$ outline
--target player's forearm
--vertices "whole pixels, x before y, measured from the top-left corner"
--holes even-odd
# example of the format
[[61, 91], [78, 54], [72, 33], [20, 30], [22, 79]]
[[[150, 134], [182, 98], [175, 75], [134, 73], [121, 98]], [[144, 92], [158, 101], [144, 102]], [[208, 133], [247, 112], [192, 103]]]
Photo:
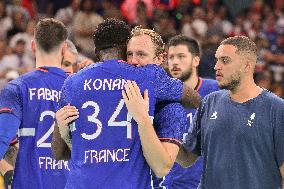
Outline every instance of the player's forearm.
[[185, 147], [181, 147], [177, 156], [176, 161], [179, 164], [183, 167], [185, 168], [190, 166], [197, 160], [198, 156], [196, 154], [189, 152], [188, 152], [183, 148]]
[[4, 160], [10, 165], [13, 167], [15, 166], [17, 156], [18, 152], [18, 149], [19, 147], [17, 142], [16, 144], [12, 145], [9, 146], [7, 151], [6, 152], [4, 156]]
[[0, 162], [0, 171], [1, 175], [3, 175], [8, 171], [13, 170], [13, 166], [9, 164], [6, 160], [2, 159]]
[[21, 123], [19, 119], [14, 115], [9, 113], [1, 113], [0, 116], [0, 159], [4, 159], [3, 158], [8, 148], [11, 141], [16, 135], [18, 129]]
[[65, 141], [62, 139], [57, 124], [54, 126], [54, 130], [52, 140], [52, 149], [55, 159], [60, 160], [60, 159], [67, 160], [71, 158], [71, 152]]
[[201, 102], [201, 98], [199, 94], [193, 89], [185, 84], [183, 84], [183, 93], [181, 101], [182, 105], [187, 108], [198, 108]]
[[143, 153], [144, 156], [147, 162], [150, 167], [154, 172], [157, 177], [162, 177], [166, 175], [167, 175], [174, 163], [175, 159], [169, 155], [169, 154], [162, 144], [158, 137], [157, 136], [151, 121], [150, 117], [147, 117], [142, 120], [138, 122], [138, 129], [140, 137]]
[[14, 170], [13, 166], [9, 164], [6, 160], [2, 159], [0, 162], [0, 169], [1, 175], [2, 175], [4, 179], [5, 185], [7, 188], [11, 188], [12, 181], [14, 172]]

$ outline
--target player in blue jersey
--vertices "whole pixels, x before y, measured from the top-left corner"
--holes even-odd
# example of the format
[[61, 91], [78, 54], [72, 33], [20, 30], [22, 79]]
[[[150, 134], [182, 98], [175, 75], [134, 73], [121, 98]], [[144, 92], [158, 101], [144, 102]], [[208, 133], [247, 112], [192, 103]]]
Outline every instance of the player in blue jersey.
[[186, 140], [177, 158], [178, 162], [184, 166], [188, 166], [201, 154], [204, 158], [203, 173], [200, 186], [201, 189], [213, 188], [224, 189], [232, 188], [233, 189], [247, 188], [268, 189], [266, 188], [276, 189], [283, 188], [284, 168], [284, 101], [272, 93], [256, 85], [253, 79], [253, 75], [257, 57], [257, 47], [249, 38], [242, 36], [235, 36], [222, 41], [216, 52], [215, 56], [217, 61], [215, 66], [217, 83], [223, 90], [211, 93], [203, 99], [202, 104], [196, 113], [193, 123], [193, 130], [187, 134]]
[[[151, 188], [150, 167], [156, 156], [151, 156], [154, 152], [165, 155], [161, 159], [161, 164], [156, 167], [152, 167], [156, 174], [160, 175], [165, 175], [170, 169], [168, 162], [172, 154], [168, 153], [167, 149], [174, 147], [176, 149], [172, 153], [177, 154], [178, 150], [173, 146], [163, 147], [159, 141], [156, 134], [153, 130], [150, 131], [142, 127], [138, 129], [136, 122], [132, 121], [132, 116], [127, 112], [121, 92], [128, 80], [135, 80], [142, 90], [148, 89], [150, 104], [150, 115], [153, 116], [155, 102], [166, 100], [180, 102], [182, 98], [182, 85], [181, 81], [174, 79], [170, 79], [163, 70], [155, 65], [150, 65], [142, 68], [138, 68], [128, 64], [119, 59], [125, 58], [126, 43], [130, 33], [128, 26], [124, 22], [113, 19], [108, 19], [97, 27], [94, 37], [94, 41], [96, 45], [96, 51], [103, 62], [94, 64], [84, 69], [67, 79], [62, 90], [62, 97], [60, 107], [64, 106], [60, 111], [69, 106], [65, 106], [68, 102], [79, 110], [80, 116], [67, 117], [66, 121], [69, 122], [74, 118], [78, 118], [71, 126], [71, 145], [72, 151], [70, 162], [71, 171], [65, 188], [85, 188], [89, 186], [96, 188]], [[58, 120], [59, 131], [62, 138], [66, 139], [65, 135], [70, 133], [62, 133], [62, 127], [66, 127]], [[152, 152], [149, 151], [149, 144], [159, 146]], [[63, 148], [55, 148], [54, 144], [55, 151]], [[144, 142], [148, 140], [147, 144]]]
[[[4, 178], [6, 189], [10, 184], [11, 186], [14, 170], [14, 168], [18, 151], [18, 141], [16, 136], [10, 143], [9, 147], [0, 163], [0, 172], [3, 176]], [[74, 44], [69, 40], [67, 40], [66, 43], [66, 51], [65, 51], [63, 60], [61, 65], [63, 70], [67, 73], [73, 72], [73, 65], [76, 64], [77, 60], [78, 53], [76, 48]]]
[[[144, 66], [150, 64], [162, 65], [165, 61], [165, 46], [161, 37], [158, 33], [152, 30], [142, 28], [138, 26], [132, 29], [131, 36], [127, 46], [127, 61], [131, 64], [138, 66]], [[159, 139], [164, 146], [174, 146], [174, 148], [179, 148], [180, 143], [179, 143], [182, 139], [182, 134], [187, 130], [188, 126], [185, 109], [178, 103], [170, 103], [166, 102], [157, 104], [154, 117], [154, 128], [156, 132]], [[154, 180], [153, 185], [155, 188], [164, 187], [164, 178], [158, 180], [154, 178], [159, 175], [152, 175]], [[134, 117], [139, 124], [144, 124], [148, 122], [144, 115], [144, 119]], [[172, 166], [176, 158], [176, 154], [172, 154], [170, 164]], [[157, 161], [152, 163], [154, 165], [159, 165], [159, 156], [152, 154], [152, 156], [157, 156]], [[135, 107], [142, 109], [138, 104]], [[136, 110], [128, 110], [131, 112]], [[143, 114], [137, 114], [141, 116]], [[154, 152], [154, 149], [150, 150]]]
[[[218, 90], [218, 85], [216, 80], [206, 79], [198, 77], [198, 73], [197, 69], [200, 62], [200, 51], [199, 46], [197, 41], [182, 35], [178, 35], [169, 39], [168, 46], [168, 61], [169, 71], [172, 76], [181, 80], [188, 85], [196, 90], [200, 95], [203, 99], [207, 94]], [[165, 180], [160, 186], [172, 189], [195, 189], [199, 186], [202, 171], [203, 159], [201, 156], [193, 165], [187, 168], [182, 168], [179, 164], [175, 163], [170, 173], [166, 176]], [[186, 130], [190, 132], [192, 128], [192, 122], [196, 109], [186, 109], [187, 113], [188, 121], [191, 127], [188, 127]], [[187, 131], [183, 137], [184, 139], [187, 134]]]
[[63, 188], [66, 182], [65, 176], [68, 169], [67, 161], [57, 161], [53, 158], [51, 150], [51, 135], [53, 131], [54, 124], [55, 110], [56, 105], [61, 95], [60, 90], [67, 76], [61, 68], [61, 64], [66, 48], [66, 41], [68, 33], [66, 28], [62, 22], [52, 19], [43, 19], [38, 22], [35, 28], [34, 40], [32, 42], [32, 49], [36, 57], [36, 69], [8, 83], [2, 91], [0, 97], [0, 159], [2, 159], [12, 138], [16, 135], [18, 129], [18, 133], [20, 146], [15, 167], [15, 172], [12, 184], [12, 188], [30, 189], [37, 188]]
[[[127, 61], [131, 64], [138, 66], [144, 66], [150, 64], [155, 64], [160, 66], [164, 63], [165, 59], [165, 46], [163, 41], [160, 35], [156, 32], [148, 29], [144, 29], [139, 26], [136, 27], [131, 30], [131, 37], [127, 45]], [[166, 102], [157, 104], [155, 108], [154, 123], [154, 127], [150, 127], [154, 129], [160, 142], [159, 143], [166, 147], [169, 146], [174, 149], [179, 149], [180, 141], [181, 143], [183, 133], [187, 127], [186, 113], [183, 107], [178, 103], [173, 103]], [[149, 162], [151, 168], [155, 171], [152, 167], [157, 167], [163, 163], [161, 160], [162, 159], [160, 154], [154, 153], [156, 146], [150, 144], [148, 152], [154, 152], [148, 156], [156, 157], [155, 161]], [[175, 161], [177, 153], [171, 153], [170, 149], [168, 150], [171, 154], [171, 157], [168, 161], [169, 167], [171, 167]], [[139, 117], [137, 118], [134, 116], [138, 123], [139, 126], [145, 124], [150, 121], [144, 116], [144, 119]], [[161, 175], [153, 174], [152, 177], [156, 176], [161, 177], [166, 174]], [[156, 183], [153, 183], [154, 187], [156, 187]], [[138, 105], [135, 107], [140, 108], [140, 106]], [[144, 149], [146, 145], [142, 145]], [[133, 112], [129, 110], [131, 113]]]

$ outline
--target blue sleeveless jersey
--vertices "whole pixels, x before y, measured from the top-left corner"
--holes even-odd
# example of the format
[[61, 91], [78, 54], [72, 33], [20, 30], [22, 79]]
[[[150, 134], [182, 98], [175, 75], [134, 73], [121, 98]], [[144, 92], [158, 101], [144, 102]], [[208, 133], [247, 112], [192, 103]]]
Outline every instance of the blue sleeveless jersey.
[[[154, 179], [154, 183], [156, 183], [156, 187], [154, 188], [169, 189], [196, 189], [198, 186], [200, 182], [203, 166], [203, 157], [199, 157], [197, 161], [191, 166], [187, 168], [183, 168], [177, 163], [175, 163], [169, 174], [164, 178], [160, 179]], [[208, 94], [215, 91], [219, 90], [217, 81], [215, 80], [199, 78], [199, 82], [196, 88], [196, 91], [200, 94], [201, 98], [203, 98]], [[185, 131], [187, 131], [183, 134], [183, 138], [185, 138], [188, 132], [192, 131], [192, 125], [193, 117], [196, 111], [196, 109], [186, 109], [188, 122], [189, 124], [184, 125], [187, 127]], [[180, 125], [179, 122], [175, 122], [177, 127]]]
[[43, 67], [21, 76], [15, 80], [8, 83], [1, 93], [0, 100], [0, 111], [5, 112], [8, 110], [18, 118], [21, 122], [21, 124], [18, 132], [19, 140], [19, 150], [15, 167], [15, 173], [13, 178], [12, 189], [47, 189], [64, 188], [66, 181], [66, 175], [68, 172], [68, 162], [62, 160], [58, 161], [53, 158], [51, 147], [52, 134], [54, 127], [55, 110], [60, 97], [60, 90], [67, 76], [63, 70], [53, 67]]
[[116, 60], [111, 60], [101, 63], [97, 63], [82, 70], [65, 81], [62, 91], [62, 95], [60, 108], [68, 103], [75, 106], [79, 109], [80, 117], [70, 126], [72, 139], [72, 153], [70, 163], [70, 174], [65, 188], [72, 188], [123, 189], [147, 189], [152, 188], [150, 169], [143, 155], [140, 138], [138, 132], [137, 124], [128, 112], [121, 94], [127, 80], [135, 80], [140, 88], [142, 93], [146, 88], [149, 92], [150, 106], [149, 113], [152, 117], [154, 113], [154, 106], [156, 102], [165, 100], [180, 101], [182, 94], [182, 82], [176, 79], [169, 78], [163, 69], [155, 65], [148, 65], [144, 67], [135, 67], [124, 62]]

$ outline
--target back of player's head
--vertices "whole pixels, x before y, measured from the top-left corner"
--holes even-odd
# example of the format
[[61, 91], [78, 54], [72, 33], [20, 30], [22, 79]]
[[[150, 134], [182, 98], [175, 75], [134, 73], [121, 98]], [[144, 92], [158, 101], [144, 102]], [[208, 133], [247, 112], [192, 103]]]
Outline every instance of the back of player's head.
[[196, 56], [200, 57], [200, 49], [198, 43], [195, 39], [190, 38], [184, 35], [177, 35], [169, 39], [168, 46], [168, 47], [181, 45], [185, 45], [190, 53], [195, 57]]
[[156, 31], [148, 29], [145, 29], [140, 26], [137, 26], [133, 28], [131, 32], [131, 38], [134, 37], [144, 35], [148, 35], [151, 39], [151, 40], [155, 47], [156, 48], [155, 51], [156, 56], [158, 56], [164, 53], [165, 51], [165, 43], [163, 41], [162, 37]]
[[256, 61], [257, 53], [257, 47], [255, 43], [249, 38], [245, 36], [233, 36], [235, 37], [231, 37], [227, 38], [221, 42], [221, 45], [231, 45], [235, 46], [237, 50], [236, 53], [239, 54], [252, 56]]
[[76, 54], [77, 56], [78, 52], [77, 49], [73, 42], [68, 39], [66, 41], [67, 46], [67, 50], [68, 50], [74, 54]]
[[45, 18], [47, 19], [42, 19], [36, 24], [34, 35], [35, 41], [39, 49], [47, 53], [49, 53], [55, 50], [59, 47], [61, 43], [65, 42], [68, 36], [68, 32], [66, 27], [65, 26], [61, 21], [51, 18]]
[[119, 51], [119, 53], [127, 54], [126, 53], [126, 49], [127, 41], [130, 36], [130, 29], [128, 25], [123, 21], [116, 19], [111, 18], [113, 19], [106, 19], [103, 23], [99, 24], [95, 31], [93, 38], [95, 45], [95, 49], [96, 53], [109, 53], [112, 51]]

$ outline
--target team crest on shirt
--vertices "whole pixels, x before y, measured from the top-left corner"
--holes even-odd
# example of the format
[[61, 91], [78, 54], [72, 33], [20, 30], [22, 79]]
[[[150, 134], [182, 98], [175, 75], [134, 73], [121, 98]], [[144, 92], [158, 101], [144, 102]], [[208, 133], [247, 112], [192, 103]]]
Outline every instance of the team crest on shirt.
[[254, 122], [253, 121], [255, 118], [255, 113], [252, 113], [249, 120], [248, 119], [247, 126], [250, 126], [251, 127]]
[[217, 111], [215, 111], [210, 117], [210, 119], [217, 119], [218, 115], [217, 117]]

